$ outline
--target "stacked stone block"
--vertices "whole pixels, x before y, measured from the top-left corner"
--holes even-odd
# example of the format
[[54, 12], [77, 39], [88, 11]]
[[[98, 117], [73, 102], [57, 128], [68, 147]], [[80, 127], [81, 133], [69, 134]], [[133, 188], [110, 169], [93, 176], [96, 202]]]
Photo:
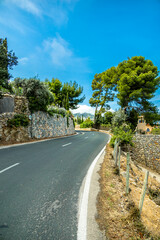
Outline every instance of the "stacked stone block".
[[134, 141], [134, 146], [131, 150], [132, 154], [132, 159], [136, 162], [141, 164], [157, 172], [158, 173], [160, 173], [160, 135], [136, 135], [134, 138], [133, 143]]

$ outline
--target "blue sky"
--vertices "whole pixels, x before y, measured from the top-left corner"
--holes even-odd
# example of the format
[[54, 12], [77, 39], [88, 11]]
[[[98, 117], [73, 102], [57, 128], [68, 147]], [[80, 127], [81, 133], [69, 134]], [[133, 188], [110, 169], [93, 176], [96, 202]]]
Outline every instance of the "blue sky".
[[[117, 66], [120, 61], [127, 60], [127, 57], [138, 56], [143, 56], [147, 59], [151, 59], [160, 71], [160, 0], [120, 0], [56, 0], [0, 0], [0, 37], [4, 38], [7, 37], [9, 49], [14, 51], [18, 57], [19, 63], [12, 72], [13, 77], [25, 77], [27, 78], [37, 76], [43, 81], [47, 78], [50, 80], [54, 77], [64, 82], [75, 80], [79, 85], [83, 86], [86, 98], [82, 105], [81, 110], [85, 109], [85, 111], [92, 112], [88, 102], [92, 94], [91, 84], [95, 74], [100, 73], [113, 66]], [[160, 108], [160, 91], [157, 91], [153, 102]], [[111, 103], [111, 108], [115, 110], [117, 106], [116, 102]]]

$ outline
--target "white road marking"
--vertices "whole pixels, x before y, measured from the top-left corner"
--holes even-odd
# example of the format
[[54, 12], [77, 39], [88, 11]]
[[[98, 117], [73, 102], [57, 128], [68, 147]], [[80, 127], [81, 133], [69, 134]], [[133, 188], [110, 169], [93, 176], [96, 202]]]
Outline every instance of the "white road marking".
[[61, 146], [64, 147], [69, 145], [73, 143], [69, 143]]
[[93, 171], [97, 161], [104, 151], [106, 147], [106, 145], [97, 156], [92, 163], [87, 173], [86, 178], [84, 189], [80, 205], [79, 210], [78, 228], [77, 236], [77, 240], [86, 240], [87, 238], [87, 220], [88, 202], [89, 194], [91, 178]]
[[21, 163], [17, 163], [13, 165], [12, 165], [7, 168], [4, 169], [0, 171], [0, 173], [2, 173], [20, 164]]

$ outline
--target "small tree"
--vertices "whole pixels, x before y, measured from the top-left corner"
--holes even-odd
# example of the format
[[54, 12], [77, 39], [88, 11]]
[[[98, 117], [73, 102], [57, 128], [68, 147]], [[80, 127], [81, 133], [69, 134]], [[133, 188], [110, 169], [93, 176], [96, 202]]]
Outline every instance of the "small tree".
[[8, 51], [8, 49], [7, 38], [4, 39], [0, 38], [0, 98], [2, 97], [2, 93], [4, 89], [11, 91], [11, 86], [9, 84], [9, 79], [12, 77], [10, 73], [9, 74], [9, 70], [13, 69], [13, 66], [18, 64], [18, 59], [13, 51]]
[[46, 80], [46, 84], [51, 92], [53, 93], [55, 101], [55, 105], [59, 106], [57, 107], [62, 107], [66, 109], [67, 110], [72, 109], [76, 109], [79, 103], [83, 102], [85, 98], [85, 96], [84, 96], [80, 98], [81, 93], [82, 95], [83, 90], [84, 89], [75, 82], [72, 83], [72, 82], [62, 84], [60, 81], [61, 80], [55, 79], [53, 78], [51, 82], [47, 81]]
[[111, 124], [113, 116], [113, 113], [109, 111], [105, 113], [104, 112], [103, 123], [106, 124]]
[[120, 109], [114, 113], [112, 120], [112, 126], [113, 128], [118, 127], [119, 127], [123, 124], [125, 123], [127, 117], [124, 110], [122, 109]]
[[29, 103], [29, 108], [31, 112], [38, 111], [47, 111], [47, 106], [54, 102], [54, 98], [52, 94], [48, 89], [43, 82], [40, 82], [40, 80], [35, 78], [25, 79], [16, 78], [14, 81], [15, 87], [19, 88], [20, 86], [23, 90], [23, 95], [28, 99]]

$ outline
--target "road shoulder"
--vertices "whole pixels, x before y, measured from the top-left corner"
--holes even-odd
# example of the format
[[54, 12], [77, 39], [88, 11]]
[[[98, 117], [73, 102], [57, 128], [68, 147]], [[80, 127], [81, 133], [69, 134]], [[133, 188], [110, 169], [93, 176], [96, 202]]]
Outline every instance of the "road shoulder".
[[105, 154], [105, 150], [97, 162], [92, 174], [90, 187], [88, 203], [88, 207], [87, 222], [87, 240], [105, 240], [106, 238], [104, 232], [101, 231], [96, 221], [97, 209], [96, 207], [97, 199], [98, 192], [100, 191], [99, 179], [100, 177], [98, 173], [103, 162]]

